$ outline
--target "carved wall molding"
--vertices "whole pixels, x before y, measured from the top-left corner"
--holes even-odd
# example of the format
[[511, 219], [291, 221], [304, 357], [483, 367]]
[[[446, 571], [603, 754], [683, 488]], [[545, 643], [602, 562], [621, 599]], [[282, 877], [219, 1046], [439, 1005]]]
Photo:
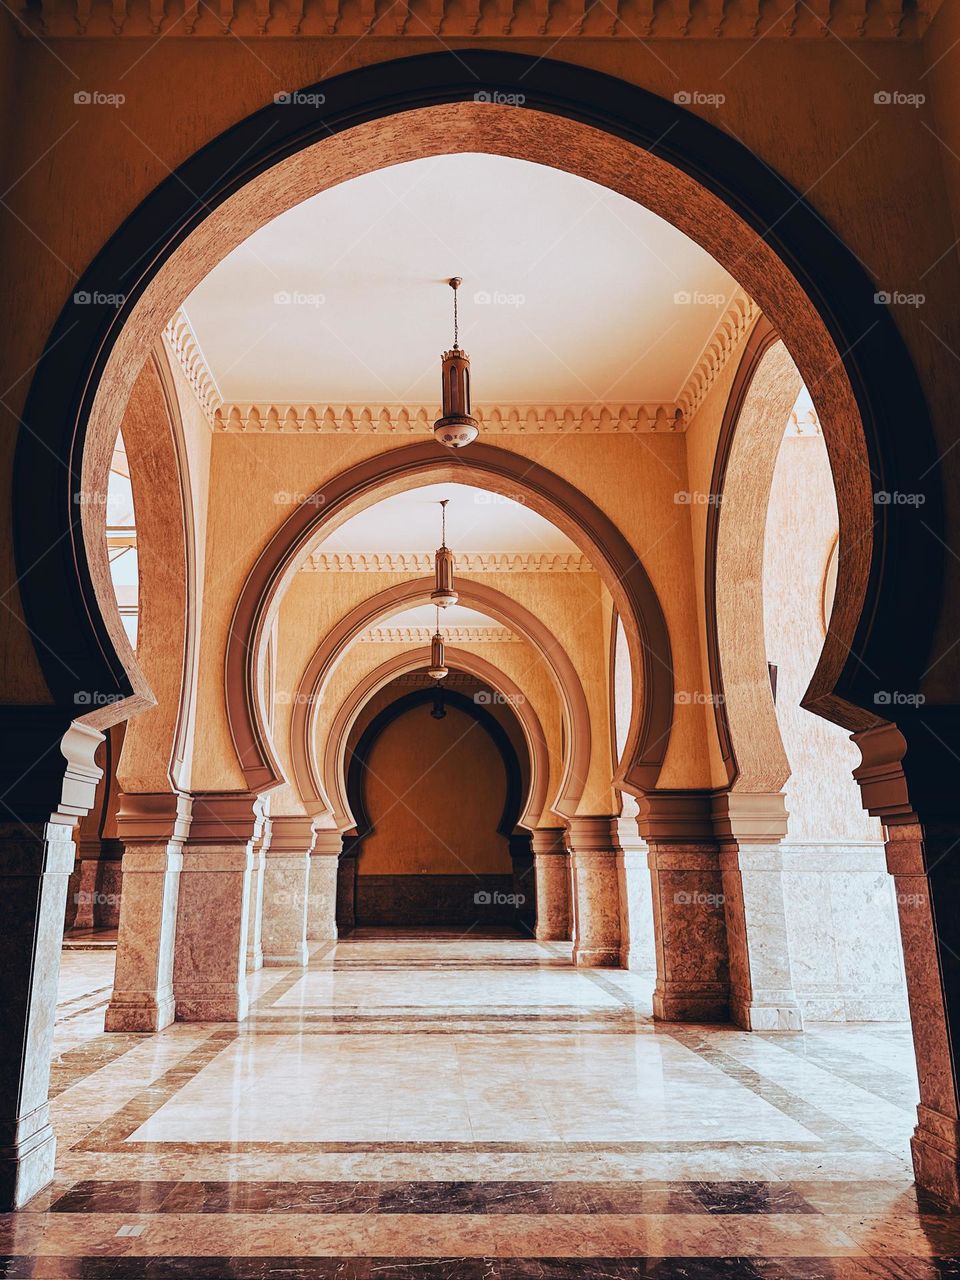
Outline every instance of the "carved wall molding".
[[588, 0], [498, 0], [488, 7], [475, 0], [456, 5], [449, 0], [403, 0], [396, 5], [367, 0], [347, 4], [342, 0], [219, 0], [215, 6], [192, 0], [43, 0], [36, 6], [23, 7], [21, 21], [44, 38], [165, 35], [175, 38], [203, 37], [364, 35], [421, 37], [429, 34], [451, 36], [575, 36], [682, 39], [816, 38], [831, 34], [842, 39], [917, 39], [922, 36], [943, 0], [711, 0], [698, 6], [691, 0], [622, 0], [611, 6], [594, 5]]
[[[746, 292], [737, 287], [675, 402], [478, 405], [473, 410], [483, 435], [544, 434], [639, 434], [684, 431], [729, 359], [735, 354], [760, 311]], [[367, 434], [432, 436], [433, 424], [440, 413], [440, 405], [285, 403], [224, 401], [186, 314], [180, 309], [166, 327], [163, 335], [172, 357], [177, 360], [214, 431], [232, 434]]]
[[685, 421], [692, 419], [724, 367], [738, 349], [760, 312], [753, 300], [742, 290], [738, 289], [729, 303], [679, 397], [678, 401]]
[[163, 331], [163, 338], [168, 351], [180, 367], [190, 385], [208, 421], [214, 426], [216, 412], [222, 403], [222, 396], [187, 316], [179, 309]]
[[[444, 626], [440, 624], [446, 644], [507, 643], [521, 642], [521, 637], [506, 627], [492, 626]], [[401, 626], [380, 626], [369, 628], [358, 634], [357, 641], [361, 643], [382, 643], [418, 644], [429, 647], [434, 631], [433, 627]]]
[[[596, 572], [590, 560], [580, 553], [508, 552], [496, 553], [456, 551], [456, 569], [458, 573], [541, 572]], [[351, 552], [326, 552], [318, 550], [313, 552], [302, 567], [301, 572], [356, 572], [430, 574], [434, 569], [433, 553]]]
[[[227, 433], [305, 433], [411, 435], [433, 436], [433, 425], [441, 411], [439, 404], [428, 406], [366, 406], [307, 404], [249, 404], [224, 403], [215, 409], [213, 423], [216, 431]], [[622, 405], [580, 404], [532, 405], [474, 405], [473, 410], [482, 434], [583, 434], [616, 433], [627, 434], [682, 431], [685, 425], [681, 408], [675, 403], [636, 402]]]

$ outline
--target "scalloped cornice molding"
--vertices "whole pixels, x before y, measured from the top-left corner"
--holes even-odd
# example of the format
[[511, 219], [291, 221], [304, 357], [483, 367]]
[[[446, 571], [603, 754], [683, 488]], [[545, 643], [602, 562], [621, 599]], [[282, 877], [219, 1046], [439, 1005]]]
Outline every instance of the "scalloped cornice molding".
[[[510, 405], [480, 405], [473, 408], [483, 434], [640, 434], [684, 431], [719, 375], [759, 315], [759, 308], [745, 292], [736, 290], [675, 403], [635, 402], [626, 404]], [[440, 411], [440, 406], [283, 404], [224, 402], [186, 315], [179, 310], [163, 333], [170, 354], [180, 365], [214, 431], [230, 434], [301, 433], [413, 435], [428, 436]]]
[[692, 419], [721, 372], [741, 343], [760, 313], [759, 308], [744, 291], [738, 289], [725, 310], [712, 336], [706, 345], [679, 398], [679, 404], [686, 423]]
[[37, 6], [24, 7], [21, 22], [42, 37], [113, 36], [217, 37], [322, 35], [399, 37], [423, 35], [513, 37], [590, 35], [596, 37], [765, 39], [836, 37], [840, 39], [917, 39], [922, 36], [943, 0], [703, 0], [620, 0], [612, 6], [593, 6], [586, 0], [498, 0], [488, 8], [476, 0], [403, 0], [378, 12], [375, 0], [350, 5], [341, 0], [259, 0], [245, 5], [236, 0], [219, 0], [215, 7], [192, 0], [152, 0], [136, 5], [130, 0], [40, 0]]
[[214, 426], [216, 413], [222, 402], [221, 393], [207, 363], [200, 345], [185, 313], [181, 309], [163, 330], [163, 337], [169, 352], [179, 365], [191, 387], [209, 423]]
[[[594, 572], [593, 567], [587, 557], [579, 553], [510, 552], [506, 553], [456, 552], [456, 569], [458, 573], [540, 572]], [[434, 572], [434, 556], [428, 553], [405, 553], [375, 552], [359, 553], [314, 551], [302, 567], [304, 572], [351, 572], [408, 573], [423, 576]]]
[[[441, 412], [439, 405], [425, 406], [274, 405], [254, 404], [246, 406], [224, 403], [215, 411], [214, 428], [226, 433], [314, 433], [351, 434], [363, 433], [432, 435], [433, 424]], [[639, 433], [683, 430], [684, 424], [679, 405], [647, 402], [613, 406], [593, 404], [555, 405], [480, 405], [473, 408], [482, 434], [552, 434]]]
[[[446, 644], [506, 643], [521, 642], [521, 638], [508, 628], [492, 625], [488, 626], [464, 626], [442, 627], [442, 633]], [[434, 632], [432, 627], [400, 627], [381, 626], [369, 628], [358, 634], [357, 641], [363, 643], [391, 643], [423, 645], [428, 648]]]

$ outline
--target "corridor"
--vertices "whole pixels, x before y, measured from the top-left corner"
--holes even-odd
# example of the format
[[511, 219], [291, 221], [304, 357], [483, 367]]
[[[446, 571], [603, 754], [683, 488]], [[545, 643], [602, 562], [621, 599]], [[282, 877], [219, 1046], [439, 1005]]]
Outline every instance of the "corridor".
[[19, 1213], [1, 1217], [0, 1275], [122, 1280], [156, 1277], [267, 1279], [290, 1277], [622, 1277], [930, 1277], [960, 1275], [960, 1226], [929, 1208], [919, 1212], [907, 1150], [917, 1099], [909, 1027], [897, 1024], [815, 1026], [804, 1034], [774, 1035], [651, 1022], [649, 981], [625, 970], [572, 969], [568, 943], [363, 931], [313, 951], [308, 969], [262, 969], [251, 978], [252, 1016], [242, 1024], [175, 1024], [156, 1035], [101, 1033], [114, 962], [110, 951], [65, 952], [50, 1097], [59, 1144], [56, 1180]]

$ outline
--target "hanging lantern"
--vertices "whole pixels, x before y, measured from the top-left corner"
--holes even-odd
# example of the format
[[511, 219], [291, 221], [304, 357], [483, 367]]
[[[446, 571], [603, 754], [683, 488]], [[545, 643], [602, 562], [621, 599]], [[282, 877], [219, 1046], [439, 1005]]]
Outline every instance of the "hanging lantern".
[[456, 276], [448, 281], [454, 292], [454, 345], [442, 356], [442, 416], [434, 423], [434, 435], [439, 442], [450, 448], [461, 448], [475, 440], [479, 433], [478, 423], [471, 415], [469, 356], [459, 347], [458, 329], [457, 291], [462, 281]]
[[438, 681], [446, 677], [449, 671], [445, 664], [444, 643], [439, 628], [439, 607], [437, 613], [437, 629], [431, 641], [431, 648], [430, 665], [427, 669], [427, 674], [432, 678]]
[[442, 509], [442, 532], [441, 547], [435, 551], [435, 588], [430, 598], [435, 605], [445, 608], [458, 602], [458, 594], [454, 587], [454, 555], [445, 542], [445, 510], [448, 500], [442, 500], [440, 504]]

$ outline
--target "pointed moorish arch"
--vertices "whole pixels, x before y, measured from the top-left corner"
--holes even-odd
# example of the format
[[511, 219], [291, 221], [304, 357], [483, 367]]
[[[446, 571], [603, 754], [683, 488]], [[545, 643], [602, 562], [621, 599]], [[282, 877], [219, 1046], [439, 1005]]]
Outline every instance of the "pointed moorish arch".
[[[561, 167], [636, 199], [690, 236], [731, 272], [776, 327], [814, 398], [840, 499], [842, 553], [834, 615], [806, 705], [858, 731], [876, 726], [874, 694], [880, 689], [916, 687], [932, 644], [943, 570], [925, 526], [944, 530], [935, 443], [917, 374], [891, 315], [874, 303], [874, 281], [814, 208], [766, 163], [716, 126], [636, 85], [583, 67], [521, 53], [466, 48], [369, 65], [314, 87], [300, 102], [268, 105], [212, 140], [151, 193], [124, 222], [77, 283], [75, 297], [121, 295], [122, 305], [66, 303], [35, 370], [17, 443], [14, 524], [20, 597], [44, 676], [65, 728], [74, 719], [77, 687], [91, 692], [90, 727], [112, 724], [149, 704], [150, 690], [120, 627], [95, 500], [106, 491], [109, 450], [137, 375], [165, 321], [214, 264], [258, 227], [309, 195], [365, 172], [423, 156], [469, 150], [501, 154]], [[643, 757], [643, 733], [637, 732], [624, 782], [638, 787], [656, 783], [656, 763]], [[871, 496], [878, 487], [922, 494], [922, 521], [914, 505], [875, 506]], [[476, 102], [477, 84], [521, 95], [522, 108]], [[670, 718], [660, 701], [665, 681], [653, 681], [643, 703], [667, 728]], [[919, 564], [932, 586], [920, 599], [913, 589]]]
[[[546, 664], [556, 688], [565, 724], [565, 747], [560, 781], [552, 808], [563, 816], [574, 817], [589, 774], [593, 738], [589, 709], [582, 682], [568, 654], [549, 629], [536, 616], [506, 594], [484, 583], [460, 578], [457, 584], [460, 603], [486, 614], [521, 635]], [[322, 781], [329, 776], [327, 755], [315, 756], [316, 715], [332, 672], [356, 637], [369, 627], [428, 598], [434, 585], [433, 578], [421, 578], [392, 585], [356, 605], [328, 632], [305, 669], [293, 701], [290, 734], [291, 757], [296, 781], [308, 810], [323, 801]], [[239, 701], [240, 688], [228, 686], [228, 707], [231, 723], [245, 711], [242, 705], [230, 705]], [[503, 694], [520, 694], [516, 687], [500, 689]], [[420, 654], [414, 665], [424, 665]]]
[[[329, 806], [338, 829], [343, 830], [357, 824], [349, 803], [346, 773], [346, 760], [349, 737], [364, 708], [377, 693], [399, 676], [424, 669], [424, 654], [402, 653], [381, 664], [360, 681], [338, 709], [328, 731], [322, 750], [305, 758], [302, 747], [294, 745], [293, 769], [297, 786], [309, 813], [312, 804]], [[482, 656], [456, 646], [446, 646], [448, 667], [473, 675], [502, 697], [520, 725], [530, 762], [530, 777], [517, 824], [531, 831], [537, 828], [546, 810], [550, 770], [547, 741], [537, 712], [514, 682], [501, 670]]]
[[[610, 591], [623, 619], [638, 687], [625, 752], [614, 784], [636, 792], [654, 787], [668, 746], [673, 708], [673, 676], [670, 638], [657, 594], [638, 555], [610, 518], [568, 481], [522, 455], [486, 444], [474, 443], [466, 456], [454, 455], [432, 440], [384, 451], [344, 471], [303, 500], [278, 529], [250, 571], [236, 605], [227, 640], [225, 664], [225, 695], [229, 723], [240, 765], [250, 791], [265, 791], [285, 781], [271, 739], [263, 696], [264, 657], [270, 629], [286, 587], [318, 541], [358, 511], [394, 493], [440, 480], [476, 485], [526, 504], [557, 526], [587, 555]], [[589, 719], [580, 681], [568, 657], [545, 626], [502, 593], [472, 581], [462, 591], [483, 610], [514, 621], [546, 659], [564, 674], [558, 678], [572, 736], [571, 759], [589, 765]], [[394, 599], [406, 602], [430, 594], [422, 581], [397, 588], [395, 596], [385, 592], [380, 612]], [[331, 659], [348, 633], [337, 628], [324, 657]], [[578, 713], [575, 692], [579, 687], [583, 710]], [[575, 742], [586, 741], [585, 752]]]

